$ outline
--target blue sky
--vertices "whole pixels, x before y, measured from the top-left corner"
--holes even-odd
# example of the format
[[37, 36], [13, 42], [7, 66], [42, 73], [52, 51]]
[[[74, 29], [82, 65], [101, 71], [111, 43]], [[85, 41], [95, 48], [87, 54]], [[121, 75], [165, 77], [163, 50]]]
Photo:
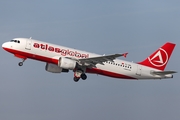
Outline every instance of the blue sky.
[[[179, 37], [180, 29], [180, 2], [177, 0], [164, 0], [148, 1], [138, 0], [122, 1], [116, 0], [112, 1], [106, 0], [96, 0], [87, 1], [79, 0], [75, 1], [71, 0], [31, 1], [17, 0], [15, 1], [5, 0], [0, 1], [0, 12], [1, 16], [0, 23], [0, 40], [1, 44], [14, 38], [19, 37], [28, 37], [57, 44], [75, 48], [101, 54], [107, 54], [128, 52], [129, 54], [125, 60], [137, 62], [142, 60], [148, 56], [163, 44], [168, 41], [176, 43], [177, 45], [166, 69], [180, 71], [179, 64], [180, 59], [179, 55], [180, 35]], [[73, 80], [73, 73], [63, 74], [52, 74], [44, 71], [45, 63], [31, 60], [27, 60], [22, 67], [17, 66], [19, 59], [1, 49], [0, 51], [1, 57], [0, 69], [1, 73], [0, 80], [0, 120], [30, 120], [34, 119], [43, 120], [55, 119], [72, 120], [78, 120], [83, 119], [90, 120], [94, 119], [105, 120], [111, 119], [116, 120], [122, 119], [127, 120], [131, 119], [136, 120], [171, 120], [180, 120], [180, 78], [179, 73], [175, 74], [173, 79], [164, 80], [136, 81], [117, 79], [96, 75], [88, 74], [88, 80], [75, 83]]]

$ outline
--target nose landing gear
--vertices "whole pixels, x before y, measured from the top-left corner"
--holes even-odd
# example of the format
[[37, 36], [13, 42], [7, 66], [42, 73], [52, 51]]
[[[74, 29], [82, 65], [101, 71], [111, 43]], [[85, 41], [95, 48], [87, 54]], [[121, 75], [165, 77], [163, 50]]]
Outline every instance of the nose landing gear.
[[18, 65], [21, 66], [23, 65], [23, 62], [19, 62]]
[[26, 59], [23, 59], [21, 63], [20, 61], [18, 64], [19, 66], [23, 66], [23, 64]]

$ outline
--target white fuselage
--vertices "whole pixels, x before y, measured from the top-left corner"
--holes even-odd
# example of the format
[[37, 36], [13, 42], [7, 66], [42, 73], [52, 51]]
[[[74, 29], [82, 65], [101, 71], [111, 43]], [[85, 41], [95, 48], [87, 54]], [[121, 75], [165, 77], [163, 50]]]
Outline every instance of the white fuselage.
[[[3, 48], [7, 51], [12, 53], [16, 56], [22, 56], [28, 58], [45, 62], [50, 63], [57, 64], [59, 57], [67, 57], [75, 59], [88, 58], [100, 56], [103, 56], [101, 55], [100, 55], [88, 52], [70, 48], [53, 44], [48, 43], [36, 40], [24, 38], [16, 38], [13, 40], [18, 40], [21, 42], [19, 43], [11, 42], [7, 42], [2, 45]], [[96, 64], [96, 68], [90, 68], [85, 71], [88, 73], [94, 73], [116, 78], [135, 79], [156, 79], [167, 78], [171, 78], [172, 76], [171, 74], [167, 75], [156, 75], [152, 74], [152, 71], [159, 71], [159, 70], [149, 67], [135, 63], [122, 60], [118, 59], [115, 59], [114, 62], [109, 62], [111, 61], [104, 62], [104, 65], [100, 64]]]

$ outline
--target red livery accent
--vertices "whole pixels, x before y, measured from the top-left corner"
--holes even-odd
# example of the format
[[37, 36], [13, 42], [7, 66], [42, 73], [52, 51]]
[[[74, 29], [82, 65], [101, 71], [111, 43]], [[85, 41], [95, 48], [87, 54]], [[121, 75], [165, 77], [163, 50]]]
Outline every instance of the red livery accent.
[[67, 49], [68, 50], [52, 47], [54, 46], [49, 46], [48, 44], [44, 44], [34, 43], [33, 46], [35, 48], [39, 48], [43, 50], [47, 50], [53, 52], [59, 53], [63, 56], [68, 56], [66, 55], [74, 56], [78, 58], [89, 58], [89, 54], [82, 54], [76, 51], [71, 51]]
[[36, 55], [29, 53], [20, 51], [7, 48], [4, 48], [5, 50], [9, 52], [14, 54], [16, 56], [26, 56], [26, 58], [28, 58], [41, 61], [43, 62], [52, 63], [58, 65], [58, 59], [55, 59], [42, 56]]
[[17, 54], [14, 54], [15, 57], [23, 59], [27, 59], [27, 57]]
[[[5, 48], [4, 48], [5, 50], [10, 52], [12, 53], [16, 53], [17, 56], [22, 56], [22, 55], [27, 57], [28, 58], [41, 61], [44, 62], [52, 63], [58, 65], [58, 60], [56, 59], [49, 58], [42, 56], [37, 55], [35, 56], [32, 54], [24, 52], [11, 49]], [[107, 76], [117, 78], [132, 79], [137, 79], [135, 78], [134, 78], [127, 76], [115, 73], [102, 70], [96, 68], [92, 68], [92, 69], [87, 68], [86, 71], [88, 73], [96, 73], [98, 74]]]
[[175, 47], [174, 43], [167, 42], [164, 45], [143, 61], [138, 63], [129, 62], [124, 60], [117, 59], [117, 57], [123, 56], [126, 57], [127, 53], [122, 54], [100, 55], [93, 53], [87, 52], [66, 47], [43, 42], [36, 40], [24, 38], [14, 38], [12, 41], [6, 42], [2, 44], [3, 49], [13, 54], [17, 57], [23, 60], [17, 64], [21, 67], [27, 58], [28, 58], [44, 62], [46, 63], [45, 70], [52, 73], [58, 73], [69, 72], [69, 70], [73, 70], [74, 74], [73, 79], [77, 83], [80, 79], [84, 80], [88, 79], [86, 73], [89, 73], [102, 75], [115, 78], [130, 79], [136, 80], [141, 79], [160, 79], [173, 78], [173, 74], [177, 71], [164, 71], [165, 68], [168, 62]]
[[33, 45], [35, 48], [39, 48], [41, 46], [37, 43], [33, 43], [35, 44]]
[[128, 53], [124, 53], [123, 55], [126, 59]]
[[143, 65], [157, 69], [162, 70], [164, 70], [169, 60], [169, 58], [170, 58], [175, 46], [175, 44], [171, 43], [167, 42], [169, 43], [167, 43], [160, 48], [156, 51], [143, 61], [138, 63], [142, 65]]

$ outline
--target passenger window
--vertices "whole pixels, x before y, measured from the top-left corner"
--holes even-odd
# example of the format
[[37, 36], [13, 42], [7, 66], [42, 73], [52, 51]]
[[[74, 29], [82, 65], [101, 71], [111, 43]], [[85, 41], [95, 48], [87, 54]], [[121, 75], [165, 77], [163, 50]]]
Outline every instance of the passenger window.
[[20, 43], [19, 39], [18, 42], [19, 43]]

